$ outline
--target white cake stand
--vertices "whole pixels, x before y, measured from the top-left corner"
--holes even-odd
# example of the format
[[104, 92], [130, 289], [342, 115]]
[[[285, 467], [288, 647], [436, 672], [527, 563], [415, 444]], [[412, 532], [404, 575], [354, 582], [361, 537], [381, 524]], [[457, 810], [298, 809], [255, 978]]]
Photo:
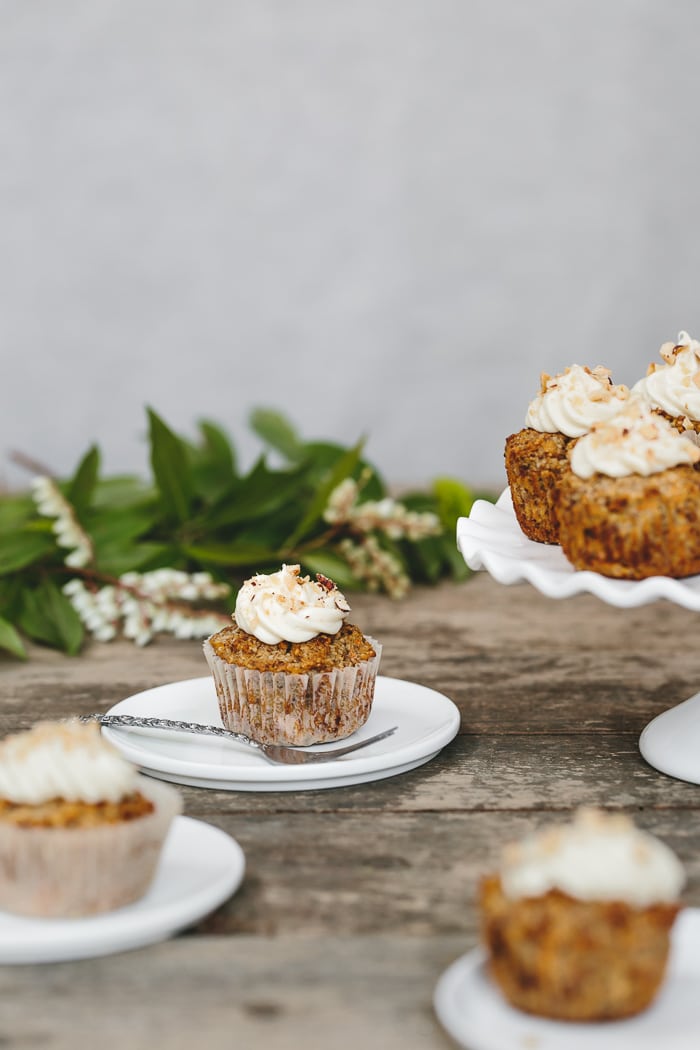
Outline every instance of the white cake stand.
[[[543, 594], [553, 598], [564, 598], [580, 593], [592, 593], [610, 605], [629, 608], [665, 599], [692, 611], [700, 611], [700, 576], [678, 579], [653, 577], [640, 581], [614, 580], [593, 572], [575, 570], [558, 546], [535, 543], [523, 535], [513, 512], [510, 491], [506, 489], [495, 505], [481, 500], [475, 503], [468, 518], [460, 518], [457, 525], [457, 545], [471, 570], [485, 570], [498, 581], [505, 584], [527, 581]], [[642, 732], [639, 744], [642, 755], [649, 764], [661, 772], [700, 785], [700, 692], [682, 703], [656, 717]]]

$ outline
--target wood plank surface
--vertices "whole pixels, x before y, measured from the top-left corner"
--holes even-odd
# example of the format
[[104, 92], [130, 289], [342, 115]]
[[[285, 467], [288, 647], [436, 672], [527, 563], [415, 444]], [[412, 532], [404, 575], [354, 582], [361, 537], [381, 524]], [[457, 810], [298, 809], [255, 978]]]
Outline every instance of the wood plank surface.
[[[700, 690], [700, 647], [695, 642], [698, 616], [664, 602], [629, 610], [612, 609], [589, 595], [558, 602], [541, 597], [530, 586], [503, 587], [481, 574], [462, 585], [416, 590], [402, 603], [375, 596], [354, 596], [352, 620], [383, 641], [382, 674], [435, 688], [455, 700], [463, 716], [459, 736], [432, 761], [408, 773], [373, 783], [327, 790], [261, 793], [182, 788], [186, 814], [222, 827], [239, 841], [246, 854], [247, 874], [239, 893], [193, 929], [167, 942], [125, 954], [82, 962], [0, 968], [0, 1048], [149, 1047], [232, 1046], [257, 1050], [329, 1048], [449, 1048], [452, 1044], [434, 1019], [431, 1003], [434, 984], [449, 961], [478, 943], [474, 897], [478, 879], [495, 865], [501, 844], [584, 803], [625, 811], [677, 851], [689, 875], [686, 903], [700, 907], [700, 787], [668, 778], [647, 766], [638, 752], [638, 735], [652, 717]], [[162, 683], [207, 675], [199, 643], [162, 640], [142, 651], [123, 643], [92, 646], [76, 660], [37, 647], [26, 665], [1, 656], [0, 735], [49, 718], [106, 709], [125, 696]]]

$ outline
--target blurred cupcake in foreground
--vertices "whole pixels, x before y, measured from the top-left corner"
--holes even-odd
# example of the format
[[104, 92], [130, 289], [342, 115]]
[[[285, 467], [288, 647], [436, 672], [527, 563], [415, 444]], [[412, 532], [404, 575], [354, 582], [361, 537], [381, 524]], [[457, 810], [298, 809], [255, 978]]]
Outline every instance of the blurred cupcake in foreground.
[[613, 384], [610, 371], [600, 365], [593, 369], [574, 364], [555, 377], [542, 373], [540, 392], [528, 406], [526, 428], [506, 438], [505, 463], [515, 514], [522, 530], [528, 538], [541, 542], [554, 544], [559, 542], [558, 521], [552, 495], [568, 469], [568, 453], [573, 442], [588, 432], [594, 423], [610, 419], [620, 411], [629, 396], [627, 386]]
[[693, 467], [700, 459], [700, 449], [637, 397], [632, 397], [624, 410], [611, 421], [595, 425], [571, 450], [571, 469], [563, 479], [556, 497], [560, 543], [565, 554], [576, 569], [588, 569], [614, 578], [641, 579], [658, 574], [677, 578], [700, 573], [700, 472]]
[[646, 377], [638, 381], [631, 390], [643, 399], [652, 409], [666, 417], [680, 433], [700, 434], [700, 342], [691, 338], [687, 332], [681, 331], [675, 344], [671, 342], [664, 343], [659, 352], [664, 364], [660, 366], [653, 362], [649, 366]]
[[92, 915], [130, 904], [145, 893], [153, 877], [170, 822], [182, 809], [178, 791], [142, 776], [104, 739], [96, 725], [47, 722], [0, 742], [0, 910], [38, 917], [75, 917]]
[[488, 950], [490, 974], [511, 1004], [527, 1012], [556, 1019], [583, 1021], [607, 1020], [634, 1015], [650, 1005], [662, 982], [669, 952], [671, 928], [680, 908], [678, 898], [685, 881], [682, 866], [672, 851], [657, 839], [639, 830], [624, 816], [608, 816], [597, 810], [580, 810], [571, 824], [552, 826], [504, 849], [500, 871], [483, 879], [480, 892], [483, 937]]
[[255, 576], [245, 582], [238, 593], [233, 623], [205, 641], [204, 654], [214, 677], [223, 724], [229, 729], [247, 734], [259, 742], [295, 745], [307, 745], [341, 739], [353, 733], [367, 721], [371, 709], [382, 646], [345, 620], [351, 610], [345, 598], [332, 581], [318, 573], [315, 581], [301, 576], [299, 565], [284, 566], [278, 573]]

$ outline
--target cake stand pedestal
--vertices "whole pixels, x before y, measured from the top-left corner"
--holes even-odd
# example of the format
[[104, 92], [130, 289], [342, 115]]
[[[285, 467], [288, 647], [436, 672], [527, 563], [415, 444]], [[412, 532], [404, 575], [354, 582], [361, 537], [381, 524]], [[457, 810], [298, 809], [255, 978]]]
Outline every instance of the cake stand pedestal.
[[696, 784], [700, 784], [700, 692], [676, 706], [662, 713], [652, 720], [642, 732], [639, 741], [640, 752], [649, 765], [669, 776]]
[[[700, 611], [700, 576], [678, 579], [654, 577], [639, 581], [615, 580], [593, 572], [574, 570], [559, 547], [532, 542], [523, 535], [513, 511], [508, 488], [495, 505], [482, 500], [476, 501], [468, 518], [460, 518], [457, 525], [457, 545], [471, 570], [483, 569], [503, 585], [526, 581], [551, 598], [563, 598], [585, 592], [592, 593], [608, 604], [629, 609], [663, 598], [691, 611]], [[700, 785], [700, 692], [652, 720], [642, 732], [639, 743], [642, 756], [654, 769], [679, 779]]]

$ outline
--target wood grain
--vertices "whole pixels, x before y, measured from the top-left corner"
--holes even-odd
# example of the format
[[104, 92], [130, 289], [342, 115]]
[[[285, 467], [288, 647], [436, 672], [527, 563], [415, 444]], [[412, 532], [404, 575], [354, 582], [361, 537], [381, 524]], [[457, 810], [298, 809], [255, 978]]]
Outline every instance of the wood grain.
[[[589, 595], [556, 603], [525, 586], [501, 587], [482, 574], [463, 585], [417, 590], [401, 603], [365, 596], [354, 598], [352, 619], [384, 642], [382, 674], [435, 687], [458, 703], [462, 718], [460, 734], [434, 761], [411, 772], [374, 783], [322, 791], [261, 793], [182, 788], [187, 815], [211, 822], [237, 837], [245, 852], [248, 871], [239, 893], [194, 929], [168, 942], [120, 956], [55, 966], [0, 968], [0, 1045], [57, 1049], [84, 1045], [151, 1047], [155, 1038], [176, 1049], [197, 1043], [206, 1024], [206, 1046], [282, 1050], [322, 1047], [448, 1048], [451, 1044], [432, 1017], [432, 987], [447, 963], [479, 941], [474, 896], [479, 877], [497, 864], [500, 845], [553, 818], [565, 817], [582, 803], [626, 812], [677, 850], [689, 875], [686, 903], [700, 905], [700, 788], [664, 776], [647, 766], [638, 752], [638, 734], [651, 717], [700, 690], [700, 647], [694, 643], [695, 615], [664, 603], [628, 610], [611, 609]], [[35, 647], [28, 665], [1, 656], [0, 734], [39, 720], [103, 709], [144, 688], [207, 674], [199, 644], [168, 640], [139, 651], [124, 643], [92, 647], [78, 660]]]

